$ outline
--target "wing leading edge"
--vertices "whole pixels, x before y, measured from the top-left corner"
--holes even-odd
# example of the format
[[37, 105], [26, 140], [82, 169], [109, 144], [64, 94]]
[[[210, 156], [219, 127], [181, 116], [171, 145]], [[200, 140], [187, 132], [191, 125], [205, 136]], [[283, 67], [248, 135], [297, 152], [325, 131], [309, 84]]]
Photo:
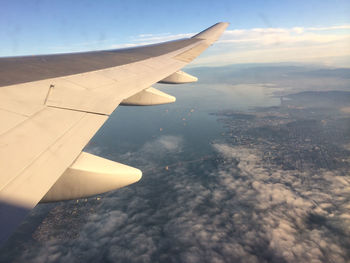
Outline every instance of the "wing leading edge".
[[[28, 57], [0, 58], [0, 118], [3, 124], [0, 129], [0, 242], [4, 241], [30, 210], [44, 197], [53, 186], [70, 184], [69, 174], [91, 174], [107, 176], [121, 169], [131, 176], [130, 171], [136, 176], [125, 183], [136, 181], [141, 177], [138, 170], [111, 164], [107, 161], [82, 154], [83, 148], [120, 103], [141, 100], [147, 105], [152, 105], [152, 101], [175, 101], [171, 98], [150, 88], [152, 84], [165, 80], [176, 82], [184, 82], [195, 81], [195, 78], [177, 72], [191, 61], [217, 40], [228, 25], [227, 23], [218, 23], [191, 38], [131, 49], [101, 51], [81, 53]], [[83, 187], [62, 194], [73, 198], [82, 196]], [[96, 168], [109, 164], [112, 169], [100, 171], [96, 172]], [[57, 194], [62, 190], [58, 189], [53, 200], [60, 200]], [[97, 193], [89, 188], [89, 194]], [[116, 188], [125, 185], [116, 183]], [[90, 160], [88, 165], [86, 160]]]

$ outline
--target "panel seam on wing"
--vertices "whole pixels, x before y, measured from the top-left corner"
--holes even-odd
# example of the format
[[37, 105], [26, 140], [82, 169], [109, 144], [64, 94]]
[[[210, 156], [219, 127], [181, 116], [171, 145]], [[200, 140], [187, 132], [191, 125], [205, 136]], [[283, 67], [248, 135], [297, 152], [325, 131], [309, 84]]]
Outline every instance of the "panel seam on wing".
[[[75, 109], [62, 107], [57, 106], [47, 105], [47, 107], [52, 108], [66, 110], [72, 111], [85, 113], [98, 115], [107, 116], [111, 116], [108, 114], [103, 113], [88, 111]], [[117, 104], [116, 108], [118, 106]]]
[[0, 194], [2, 190], [3, 190], [14, 181], [27, 169], [35, 163], [40, 157], [44, 153], [50, 149], [52, 145], [53, 145], [63, 137], [71, 130], [77, 125], [79, 124], [84, 117], [86, 117], [86, 114], [85, 114], [81, 116], [78, 121], [77, 121], [69, 128], [63, 133], [55, 140], [45, 149], [38, 154], [30, 163], [21, 169], [22, 170], [18, 172], [16, 176], [15, 176], [0, 188]]

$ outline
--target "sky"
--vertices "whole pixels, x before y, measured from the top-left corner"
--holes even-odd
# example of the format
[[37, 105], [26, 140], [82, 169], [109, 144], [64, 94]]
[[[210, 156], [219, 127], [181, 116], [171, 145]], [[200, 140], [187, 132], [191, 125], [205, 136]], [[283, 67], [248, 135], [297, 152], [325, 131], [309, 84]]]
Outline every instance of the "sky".
[[0, 56], [11, 56], [74, 52], [128, 47], [188, 37], [219, 21], [230, 22], [229, 27], [217, 45], [201, 56], [192, 66], [206, 65], [213, 66], [238, 63], [295, 62], [319, 63], [334, 66], [350, 66], [350, 2], [345, 0], [301, 1], [234, 1], [230, 0], [212, 1], [134, 1], [69, 1], [65, 0], [39, 1], [2, 1], [0, 12]]

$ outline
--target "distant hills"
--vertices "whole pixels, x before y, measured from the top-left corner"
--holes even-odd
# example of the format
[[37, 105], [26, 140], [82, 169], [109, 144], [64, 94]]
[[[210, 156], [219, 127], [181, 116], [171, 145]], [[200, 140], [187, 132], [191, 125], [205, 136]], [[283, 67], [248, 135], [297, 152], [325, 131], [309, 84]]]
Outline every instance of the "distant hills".
[[307, 105], [310, 107], [334, 108], [349, 107], [350, 105], [350, 91], [306, 91], [288, 95], [286, 97], [292, 99], [287, 103], [295, 105]]
[[192, 68], [186, 69], [189, 73], [199, 77], [199, 84], [209, 85], [220, 84], [230, 85], [259, 83], [260, 84], [271, 84], [278, 88], [282, 88], [281, 94], [286, 95], [284, 94], [294, 93], [298, 91], [312, 91], [337, 90], [350, 91], [350, 68], [329, 68], [320, 66], [297, 64], [290, 65], [285, 63], [273, 63], [271, 64], [238, 64], [216, 67], [204, 67]]

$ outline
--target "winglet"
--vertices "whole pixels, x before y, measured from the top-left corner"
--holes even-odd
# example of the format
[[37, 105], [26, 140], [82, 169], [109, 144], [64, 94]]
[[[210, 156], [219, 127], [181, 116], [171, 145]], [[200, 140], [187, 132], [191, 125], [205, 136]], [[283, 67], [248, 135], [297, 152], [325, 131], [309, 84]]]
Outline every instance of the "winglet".
[[203, 39], [208, 41], [211, 43], [215, 42], [221, 35], [225, 30], [228, 27], [229, 23], [225, 22], [219, 22], [221, 23], [216, 23], [216, 24], [208, 28], [192, 37], [192, 38]]

